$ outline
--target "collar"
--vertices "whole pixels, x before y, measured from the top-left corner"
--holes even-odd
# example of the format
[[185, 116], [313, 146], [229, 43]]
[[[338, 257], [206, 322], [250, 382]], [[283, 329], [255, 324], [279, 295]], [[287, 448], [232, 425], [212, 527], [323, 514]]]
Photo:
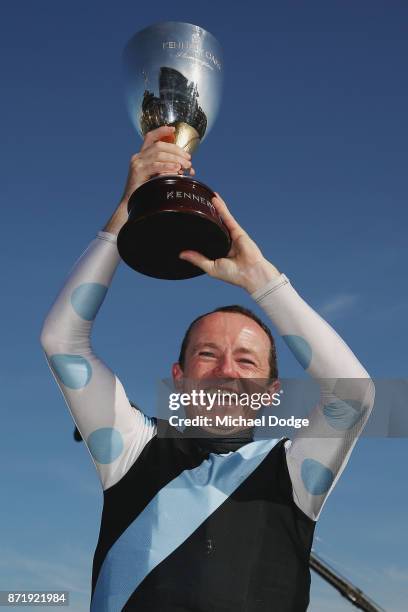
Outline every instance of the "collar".
[[254, 440], [254, 428], [248, 428], [229, 435], [221, 435], [213, 434], [199, 427], [187, 427], [183, 432], [183, 437], [191, 439], [193, 444], [203, 451], [210, 453], [226, 453], [237, 450], [242, 446], [251, 442]]

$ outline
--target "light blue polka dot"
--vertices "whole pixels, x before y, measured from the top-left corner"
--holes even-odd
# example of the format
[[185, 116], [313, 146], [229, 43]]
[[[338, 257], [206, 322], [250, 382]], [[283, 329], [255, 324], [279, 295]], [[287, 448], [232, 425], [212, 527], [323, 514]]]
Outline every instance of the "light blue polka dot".
[[118, 430], [113, 428], [108, 427], [98, 429], [91, 433], [88, 438], [87, 441], [88, 446], [92, 455], [96, 461], [102, 464], [107, 464], [112, 462], [119, 457], [123, 449], [123, 440], [122, 436]]
[[94, 319], [105, 297], [108, 288], [102, 284], [96, 283], [84, 283], [77, 287], [73, 292], [71, 296], [71, 303], [74, 309], [79, 316], [84, 319], [90, 321]]
[[304, 485], [308, 492], [314, 495], [320, 495], [328, 491], [333, 481], [334, 476], [331, 470], [316, 460], [310, 458], [303, 460], [301, 468], [301, 475]]
[[303, 368], [306, 369], [309, 367], [312, 357], [312, 350], [308, 342], [303, 338], [299, 336], [295, 335], [284, 335], [283, 338], [287, 345]]
[[360, 420], [362, 416], [361, 403], [354, 400], [343, 400], [337, 399], [329, 404], [323, 406], [323, 413], [331, 427], [337, 430], [344, 431], [350, 429]]
[[91, 378], [92, 374], [92, 370], [91, 366], [87, 360], [81, 356], [77, 355], [63, 354], [55, 354], [50, 359], [51, 365], [58, 377], [64, 385], [72, 389], [80, 389], [86, 386]]

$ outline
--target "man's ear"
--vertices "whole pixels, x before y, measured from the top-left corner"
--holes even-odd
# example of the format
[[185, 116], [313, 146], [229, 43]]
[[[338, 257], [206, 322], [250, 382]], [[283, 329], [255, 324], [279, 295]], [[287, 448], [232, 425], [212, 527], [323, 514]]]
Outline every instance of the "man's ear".
[[281, 388], [281, 384], [279, 379], [276, 379], [267, 384], [267, 392], [270, 396], [271, 400], [271, 406], [272, 404], [272, 397], [274, 393], [278, 393]]
[[179, 363], [174, 363], [172, 367], [172, 374], [174, 385], [177, 390], [181, 390], [183, 385], [184, 374], [182, 369]]
[[268, 392], [271, 394], [279, 392], [279, 391], [281, 387], [281, 383], [279, 379], [276, 379], [269, 384], [268, 385]]

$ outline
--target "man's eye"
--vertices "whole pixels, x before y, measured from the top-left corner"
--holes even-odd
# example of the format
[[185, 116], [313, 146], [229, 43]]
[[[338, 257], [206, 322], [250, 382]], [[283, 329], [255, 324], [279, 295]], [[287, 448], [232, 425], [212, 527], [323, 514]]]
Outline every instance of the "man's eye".
[[214, 355], [214, 353], [207, 351], [202, 351], [198, 354], [201, 356], [213, 357]]
[[254, 365], [256, 364], [252, 361], [247, 359], [239, 359], [240, 363], [248, 364], [250, 365]]

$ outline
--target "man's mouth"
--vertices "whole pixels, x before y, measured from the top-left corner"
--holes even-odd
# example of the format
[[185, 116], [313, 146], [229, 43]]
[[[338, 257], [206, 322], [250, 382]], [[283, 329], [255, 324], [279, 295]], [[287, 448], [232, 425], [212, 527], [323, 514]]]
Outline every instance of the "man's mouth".
[[215, 387], [211, 386], [204, 389], [203, 390], [207, 398], [211, 397], [211, 401], [216, 405], [227, 406], [235, 406], [239, 401], [240, 395], [240, 391], [236, 387], [228, 386], [221, 386]]
[[238, 389], [229, 387], [210, 387], [205, 389], [204, 390], [205, 393], [213, 393], [217, 394], [219, 393], [220, 395], [228, 393], [234, 393], [239, 394], [240, 392]]

